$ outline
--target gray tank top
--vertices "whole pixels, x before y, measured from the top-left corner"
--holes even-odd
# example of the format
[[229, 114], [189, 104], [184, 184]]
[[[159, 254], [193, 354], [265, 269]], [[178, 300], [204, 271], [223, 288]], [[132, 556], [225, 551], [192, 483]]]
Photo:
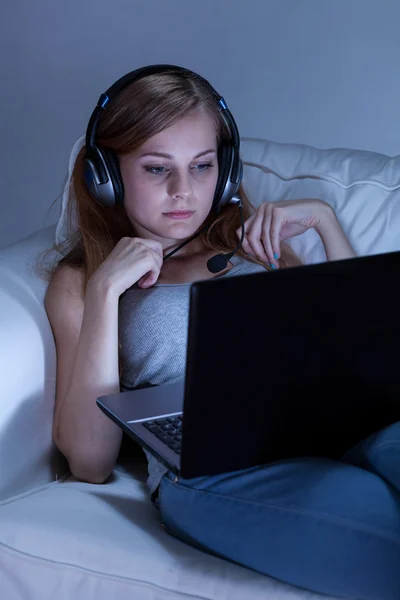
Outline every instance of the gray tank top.
[[[119, 340], [121, 344], [121, 373], [120, 388], [122, 392], [138, 388], [176, 382], [184, 377], [186, 360], [186, 349], [188, 325], [190, 283], [180, 284], [163, 284], [159, 283], [145, 290], [134, 286], [122, 294], [119, 301]], [[264, 267], [241, 258], [235, 255], [231, 258], [232, 268], [220, 278], [265, 271]], [[147, 482], [151, 492], [154, 492], [167, 469], [145, 450], [148, 461], [149, 477]]]

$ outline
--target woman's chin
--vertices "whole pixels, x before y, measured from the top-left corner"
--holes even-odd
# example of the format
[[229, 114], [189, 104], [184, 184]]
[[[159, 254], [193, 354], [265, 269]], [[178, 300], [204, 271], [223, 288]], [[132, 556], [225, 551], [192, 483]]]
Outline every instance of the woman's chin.
[[167, 238], [174, 239], [178, 240], [179, 239], [183, 240], [188, 237], [195, 234], [196, 230], [197, 232], [203, 223], [195, 223], [191, 220], [178, 220], [171, 223], [167, 228], [163, 228], [163, 232]]

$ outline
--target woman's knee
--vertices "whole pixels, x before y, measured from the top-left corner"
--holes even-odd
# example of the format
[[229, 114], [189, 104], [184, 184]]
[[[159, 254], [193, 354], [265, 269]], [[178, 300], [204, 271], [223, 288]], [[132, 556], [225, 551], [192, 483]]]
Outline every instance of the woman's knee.
[[343, 458], [344, 462], [354, 465], [376, 474], [390, 484], [400, 493], [400, 422], [397, 422], [373, 434], [348, 451]]

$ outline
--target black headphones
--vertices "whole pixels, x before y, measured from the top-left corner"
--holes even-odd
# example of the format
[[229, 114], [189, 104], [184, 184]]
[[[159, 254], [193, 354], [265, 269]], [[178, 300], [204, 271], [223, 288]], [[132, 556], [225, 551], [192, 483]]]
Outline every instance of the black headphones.
[[225, 101], [214, 89], [207, 80], [193, 72], [180, 66], [159, 64], [147, 66], [128, 73], [119, 79], [101, 95], [89, 121], [86, 133], [86, 153], [84, 165], [84, 177], [85, 183], [92, 197], [105, 207], [112, 207], [123, 202], [124, 188], [118, 159], [114, 151], [96, 145], [96, 134], [99, 121], [103, 111], [109, 103], [120, 91], [133, 82], [152, 74], [172, 71], [193, 76], [202, 81], [207, 85], [215, 98], [230, 134], [230, 143], [221, 143], [218, 154], [219, 173], [212, 208], [218, 212], [221, 207], [228, 203], [239, 201], [235, 198], [243, 177], [243, 165], [239, 155], [240, 140], [237, 126], [229, 110]]

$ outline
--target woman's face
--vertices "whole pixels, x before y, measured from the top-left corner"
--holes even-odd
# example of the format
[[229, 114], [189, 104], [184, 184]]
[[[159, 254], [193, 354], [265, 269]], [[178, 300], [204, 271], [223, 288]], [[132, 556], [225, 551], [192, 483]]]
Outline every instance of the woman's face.
[[167, 248], [191, 236], [201, 225], [209, 214], [213, 200], [218, 176], [217, 141], [215, 127], [210, 117], [200, 110], [196, 110], [170, 127], [150, 138], [136, 152], [120, 157], [121, 172], [124, 184], [124, 205], [137, 237], [154, 239], [162, 242], [163, 248]]

